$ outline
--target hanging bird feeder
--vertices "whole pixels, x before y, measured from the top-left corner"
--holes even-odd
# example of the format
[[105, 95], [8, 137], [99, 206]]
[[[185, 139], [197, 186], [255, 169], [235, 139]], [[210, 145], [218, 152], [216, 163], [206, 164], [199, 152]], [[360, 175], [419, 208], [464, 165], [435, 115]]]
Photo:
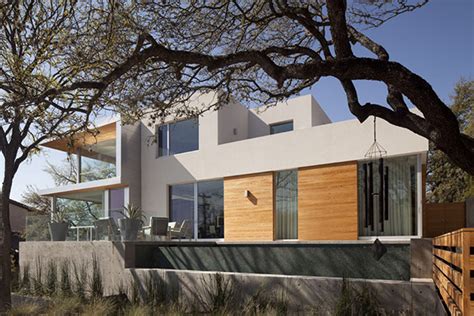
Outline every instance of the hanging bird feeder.
[[373, 127], [374, 128], [373, 133], [374, 140], [372, 144], [369, 148], [365, 155], [365, 159], [366, 158], [373, 160], [379, 159], [384, 157], [388, 154], [384, 147], [377, 142], [376, 127], [376, 116], [374, 116]]
[[[374, 115], [373, 134], [373, 142], [367, 151], [364, 157], [368, 159], [363, 165], [364, 196], [365, 206], [365, 228], [370, 228], [373, 233], [377, 225], [374, 224], [376, 216], [378, 218], [379, 228], [375, 233], [376, 235], [384, 231], [384, 221], [388, 219], [388, 182], [389, 170], [388, 166], [384, 166], [384, 157], [387, 156], [387, 152], [383, 146], [377, 142], [376, 118]], [[378, 174], [379, 180], [377, 189], [375, 181], [377, 176], [377, 171], [373, 169], [378, 169]], [[378, 216], [373, 210], [378, 207]]]

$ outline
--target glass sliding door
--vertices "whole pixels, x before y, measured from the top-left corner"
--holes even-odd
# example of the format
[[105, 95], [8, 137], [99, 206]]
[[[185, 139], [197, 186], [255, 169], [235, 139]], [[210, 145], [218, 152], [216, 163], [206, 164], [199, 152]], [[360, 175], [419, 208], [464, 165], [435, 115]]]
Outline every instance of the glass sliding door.
[[410, 236], [417, 235], [417, 212], [418, 206], [417, 189], [417, 156], [407, 156], [403, 157], [387, 158], [382, 160], [360, 161], [358, 167], [359, 232], [360, 236]]
[[223, 217], [224, 213], [223, 192], [223, 180], [217, 180], [215, 181], [208, 181], [198, 182], [197, 186], [198, 190], [198, 238], [224, 238], [224, 230]]
[[297, 239], [298, 237], [297, 231], [298, 223], [298, 213], [297, 209], [298, 203], [298, 193], [297, 174], [297, 170], [287, 170], [275, 172], [275, 199], [276, 221], [276, 239]]
[[194, 183], [189, 184], [182, 184], [169, 186], [169, 192], [170, 222], [175, 222], [180, 225], [185, 221], [191, 223], [190, 227], [192, 227], [193, 237], [194, 235], [194, 210], [195, 206], [194, 191]]

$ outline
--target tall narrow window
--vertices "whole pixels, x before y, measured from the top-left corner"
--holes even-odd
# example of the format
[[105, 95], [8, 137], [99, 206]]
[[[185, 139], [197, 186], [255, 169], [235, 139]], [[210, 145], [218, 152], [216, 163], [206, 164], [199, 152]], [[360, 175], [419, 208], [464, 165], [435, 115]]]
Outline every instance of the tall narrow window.
[[417, 234], [417, 210], [418, 206], [417, 195], [417, 156], [406, 156], [367, 162], [362, 160], [359, 164], [359, 232], [361, 236], [408, 236]]
[[276, 239], [297, 239], [298, 213], [297, 209], [298, 199], [297, 170], [287, 170], [283, 171], [279, 171], [275, 173], [275, 198], [276, 220]]
[[191, 230], [191, 236], [186, 237], [193, 237], [194, 235], [194, 195], [194, 184], [181, 184], [179, 185], [173, 185], [169, 187], [170, 207], [170, 222], [176, 222], [177, 225], [181, 226], [183, 225]]
[[158, 157], [177, 154], [197, 150], [199, 149], [199, 134], [198, 117], [159, 126], [157, 130], [158, 142]]
[[224, 227], [223, 218], [224, 214], [223, 195], [223, 180], [217, 180], [215, 181], [208, 181], [198, 182], [198, 238], [224, 238]]
[[109, 190], [109, 217], [111, 217], [115, 219], [123, 218], [124, 216], [125, 197], [124, 194], [125, 190], [122, 188], [118, 189], [113, 189]]

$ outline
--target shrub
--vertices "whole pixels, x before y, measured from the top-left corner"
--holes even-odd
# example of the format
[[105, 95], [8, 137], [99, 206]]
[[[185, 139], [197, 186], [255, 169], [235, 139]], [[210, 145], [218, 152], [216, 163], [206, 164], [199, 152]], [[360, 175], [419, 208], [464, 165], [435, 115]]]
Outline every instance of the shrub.
[[215, 314], [216, 313], [226, 313], [232, 306], [234, 302], [234, 296], [236, 293], [233, 282], [229, 277], [226, 281], [224, 277], [220, 272], [210, 276], [209, 280], [202, 278], [203, 294], [198, 294], [198, 302], [203, 309], [207, 312]]

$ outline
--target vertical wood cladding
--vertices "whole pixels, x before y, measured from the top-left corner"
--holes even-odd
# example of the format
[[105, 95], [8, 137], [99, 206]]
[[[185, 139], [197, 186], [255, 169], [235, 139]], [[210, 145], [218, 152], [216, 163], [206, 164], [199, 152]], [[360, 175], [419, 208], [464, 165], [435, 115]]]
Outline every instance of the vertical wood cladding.
[[[226, 241], [273, 240], [274, 236], [273, 225], [274, 227], [274, 206], [273, 173], [269, 172], [256, 174], [224, 178], [224, 235]], [[246, 190], [249, 192], [247, 197], [244, 195]]]
[[358, 240], [358, 213], [357, 190], [357, 161], [344, 163], [303, 168], [299, 168], [298, 179], [298, 232], [299, 240]]

